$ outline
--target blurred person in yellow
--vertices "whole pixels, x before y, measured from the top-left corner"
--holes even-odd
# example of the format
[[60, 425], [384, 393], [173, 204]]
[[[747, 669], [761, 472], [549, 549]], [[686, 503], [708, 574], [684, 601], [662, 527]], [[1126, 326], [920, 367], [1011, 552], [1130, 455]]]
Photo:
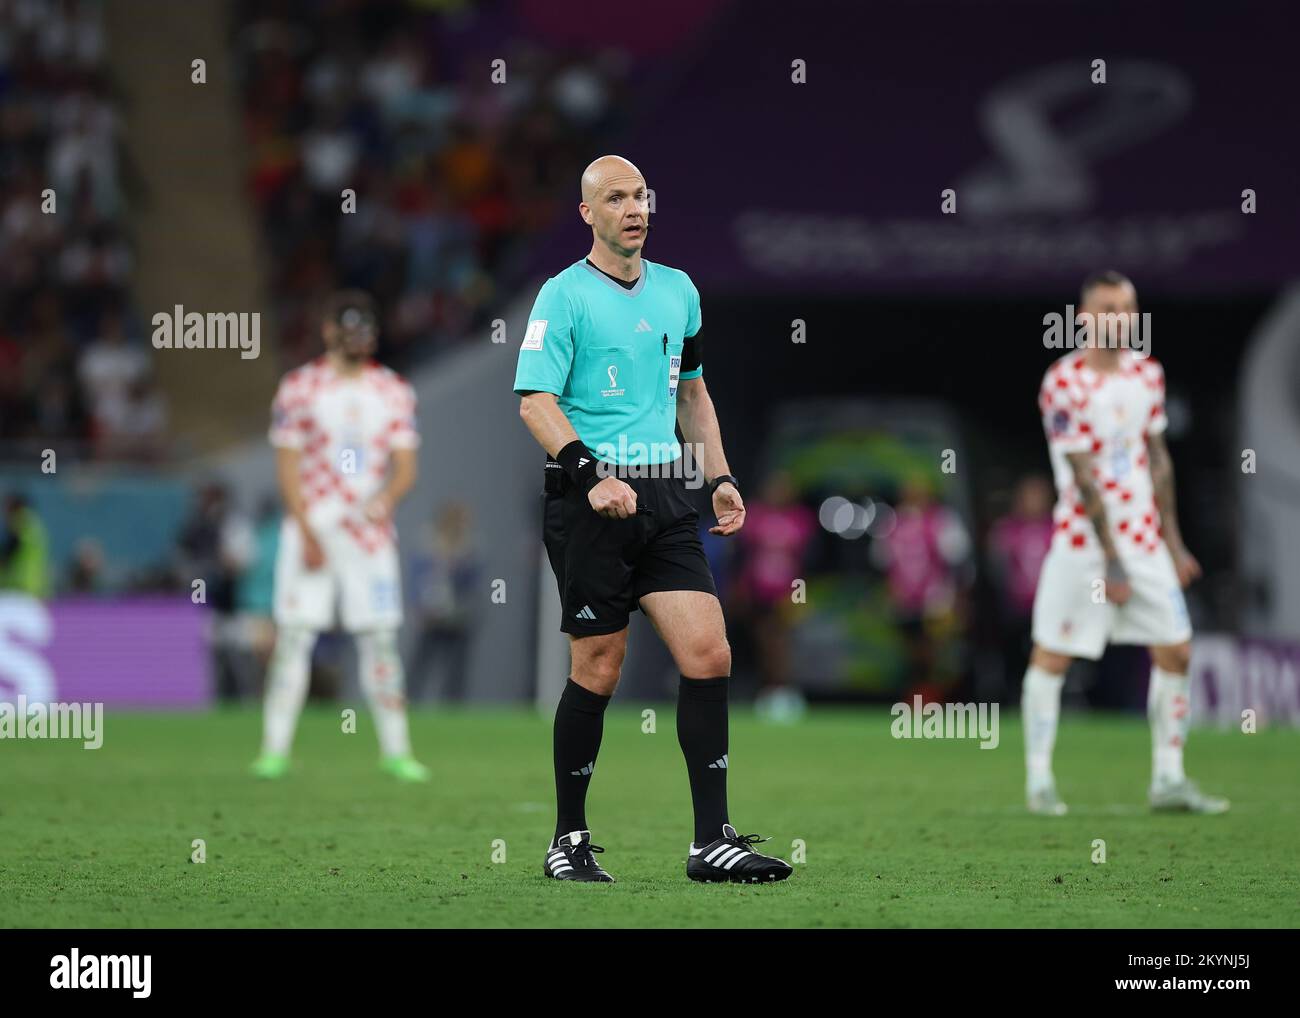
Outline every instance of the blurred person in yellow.
[[5, 499], [4, 535], [0, 541], [0, 591], [12, 591], [24, 593], [37, 598], [46, 598], [49, 593], [48, 542], [45, 528], [24, 496], [13, 493]]

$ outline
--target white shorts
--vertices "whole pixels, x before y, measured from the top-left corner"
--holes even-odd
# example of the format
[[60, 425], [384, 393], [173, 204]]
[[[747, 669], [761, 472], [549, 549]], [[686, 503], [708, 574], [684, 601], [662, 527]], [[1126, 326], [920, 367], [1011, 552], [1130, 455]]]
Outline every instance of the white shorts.
[[326, 561], [322, 567], [308, 571], [303, 561], [302, 533], [294, 519], [286, 517], [281, 528], [274, 583], [274, 617], [277, 624], [323, 631], [334, 627], [336, 601], [340, 608], [342, 628], [350, 633], [378, 629], [397, 629], [403, 620], [399, 563], [396, 542], [388, 542], [368, 553], [351, 534], [337, 526], [315, 528]]
[[1104, 561], [1099, 551], [1084, 551], [1054, 545], [1043, 562], [1033, 608], [1033, 642], [1047, 651], [1092, 660], [1100, 658], [1107, 644], [1176, 645], [1191, 639], [1191, 626], [1183, 594], [1169, 551], [1162, 542], [1156, 550], [1121, 558], [1132, 588], [1131, 598], [1122, 606], [1107, 602], [1098, 590], [1105, 574]]

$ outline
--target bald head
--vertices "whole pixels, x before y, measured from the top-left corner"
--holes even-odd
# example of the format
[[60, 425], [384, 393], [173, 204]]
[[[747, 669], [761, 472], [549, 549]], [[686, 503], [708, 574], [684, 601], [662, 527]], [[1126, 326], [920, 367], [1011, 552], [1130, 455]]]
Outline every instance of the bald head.
[[582, 200], [579, 206], [579, 214], [593, 232], [593, 253], [606, 252], [611, 258], [627, 260], [623, 268], [632, 268], [645, 239], [649, 225], [649, 193], [642, 175], [635, 165], [620, 156], [607, 155], [594, 160], [584, 171], [581, 181]]
[[608, 187], [618, 185], [634, 192], [637, 187], [644, 187], [644, 178], [635, 165], [625, 158], [614, 155], [607, 155], [598, 158], [588, 165], [581, 178], [581, 189], [582, 201], [592, 205]]

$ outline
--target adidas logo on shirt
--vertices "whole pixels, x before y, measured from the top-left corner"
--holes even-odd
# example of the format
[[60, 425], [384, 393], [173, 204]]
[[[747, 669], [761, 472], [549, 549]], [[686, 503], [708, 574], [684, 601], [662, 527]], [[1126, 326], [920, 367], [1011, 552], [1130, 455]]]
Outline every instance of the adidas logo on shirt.
[[709, 769], [728, 769], [728, 755], [724, 753], [724, 756], [708, 765]]
[[636, 332], [646, 332], [653, 331], [652, 327], [649, 324], [644, 318], [641, 318], [634, 330]]
[[593, 621], [597, 619], [592, 610], [589, 606], [583, 606], [585, 607], [575, 614], [575, 617], [581, 619]]

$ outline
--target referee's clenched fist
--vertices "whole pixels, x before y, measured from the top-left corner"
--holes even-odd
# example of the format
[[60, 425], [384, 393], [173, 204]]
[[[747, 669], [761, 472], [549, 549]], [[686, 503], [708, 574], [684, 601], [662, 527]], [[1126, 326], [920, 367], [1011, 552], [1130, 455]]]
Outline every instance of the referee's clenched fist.
[[616, 477], [606, 477], [588, 491], [588, 500], [592, 508], [603, 517], [614, 519], [626, 519], [637, 514], [637, 493], [630, 485]]

